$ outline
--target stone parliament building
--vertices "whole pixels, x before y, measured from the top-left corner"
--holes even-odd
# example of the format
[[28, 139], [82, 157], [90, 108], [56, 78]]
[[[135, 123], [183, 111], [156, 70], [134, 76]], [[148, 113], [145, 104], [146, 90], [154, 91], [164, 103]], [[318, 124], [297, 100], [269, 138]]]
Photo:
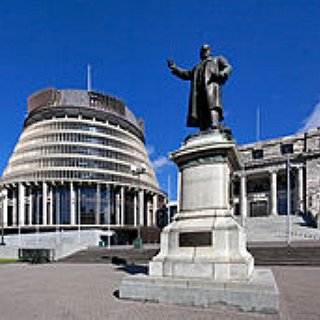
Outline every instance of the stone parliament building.
[[246, 217], [281, 215], [287, 215], [287, 164], [289, 159], [290, 174], [291, 210], [291, 214], [304, 213], [310, 213], [315, 219], [320, 209], [320, 128], [315, 128], [306, 132], [284, 137], [239, 146], [239, 150], [244, 166], [241, 172], [238, 172], [234, 178], [234, 214]]

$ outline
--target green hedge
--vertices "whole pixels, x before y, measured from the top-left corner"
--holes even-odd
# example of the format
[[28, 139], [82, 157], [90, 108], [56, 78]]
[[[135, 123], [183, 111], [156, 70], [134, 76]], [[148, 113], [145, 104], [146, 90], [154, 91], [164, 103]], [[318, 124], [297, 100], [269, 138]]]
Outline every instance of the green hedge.
[[53, 260], [53, 250], [51, 249], [31, 248], [26, 248], [28, 249], [21, 248], [23, 249], [19, 249], [19, 257], [20, 261], [34, 263], [45, 263], [49, 262]]

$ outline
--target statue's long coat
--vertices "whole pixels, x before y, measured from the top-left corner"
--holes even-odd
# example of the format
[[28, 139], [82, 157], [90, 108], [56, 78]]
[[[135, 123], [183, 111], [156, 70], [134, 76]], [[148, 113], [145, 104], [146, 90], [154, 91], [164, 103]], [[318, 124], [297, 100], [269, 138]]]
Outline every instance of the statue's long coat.
[[172, 73], [180, 78], [184, 80], [191, 80], [191, 86], [190, 91], [187, 124], [188, 127], [199, 127], [202, 129], [206, 129], [210, 127], [211, 123], [211, 117], [210, 110], [218, 110], [220, 120], [223, 120], [223, 111], [221, 97], [221, 87], [225, 82], [230, 74], [232, 69], [231, 67], [225, 58], [221, 56], [210, 57], [198, 63], [193, 69], [187, 70], [182, 69], [176, 66], [172, 67]]

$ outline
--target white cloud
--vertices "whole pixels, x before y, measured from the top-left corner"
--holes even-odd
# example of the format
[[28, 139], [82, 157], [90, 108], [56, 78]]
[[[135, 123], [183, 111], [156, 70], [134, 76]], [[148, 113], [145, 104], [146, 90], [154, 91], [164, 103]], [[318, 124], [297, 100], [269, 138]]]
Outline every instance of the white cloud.
[[304, 132], [312, 128], [315, 128], [320, 127], [320, 103], [318, 103], [315, 107], [313, 111], [303, 122], [303, 127], [299, 129], [299, 132]]
[[147, 152], [149, 156], [149, 157], [153, 155], [155, 152], [155, 147], [152, 145], [147, 145], [146, 148]]
[[158, 158], [154, 160], [152, 164], [155, 171], [157, 171], [162, 168], [170, 164], [171, 164], [171, 163], [167, 157], [161, 156], [159, 157]]

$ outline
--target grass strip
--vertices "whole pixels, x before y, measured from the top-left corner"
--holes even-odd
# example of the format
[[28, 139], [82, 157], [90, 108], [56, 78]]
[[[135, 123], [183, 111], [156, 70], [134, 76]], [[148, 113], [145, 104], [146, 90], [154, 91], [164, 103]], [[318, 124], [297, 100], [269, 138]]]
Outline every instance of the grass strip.
[[16, 263], [20, 262], [19, 261], [19, 259], [9, 258], [0, 258], [0, 264]]

